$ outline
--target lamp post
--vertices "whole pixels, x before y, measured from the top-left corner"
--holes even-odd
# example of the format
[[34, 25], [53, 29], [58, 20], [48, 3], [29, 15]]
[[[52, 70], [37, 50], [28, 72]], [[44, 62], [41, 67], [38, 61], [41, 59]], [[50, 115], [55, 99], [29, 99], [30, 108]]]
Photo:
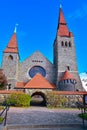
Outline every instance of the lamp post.
[[77, 84], [76, 80], [73, 80], [74, 88], [74, 93], [76, 89], [75, 88], [76, 82]]

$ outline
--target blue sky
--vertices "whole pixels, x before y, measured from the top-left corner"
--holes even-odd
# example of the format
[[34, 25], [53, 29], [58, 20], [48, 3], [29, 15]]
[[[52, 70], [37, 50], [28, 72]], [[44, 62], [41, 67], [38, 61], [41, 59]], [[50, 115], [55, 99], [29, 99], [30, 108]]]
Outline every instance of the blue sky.
[[22, 61], [32, 54], [34, 52], [37, 50], [41, 51], [52, 63], [53, 59], [53, 44], [56, 34], [57, 26], [58, 22], [59, 8], [60, 4], [62, 4], [62, 8], [65, 16], [65, 18], [68, 24], [69, 30], [73, 32], [75, 38], [75, 42], [77, 59], [79, 73], [86, 71], [87, 72], [87, 24], [87, 0], [81, 1], [83, 0], [75, 0], [77, 1], [69, 0], [17, 0], [13, 1], [9, 0], [0, 0], [0, 65], [2, 61], [2, 59], [3, 51], [6, 47], [14, 31], [15, 25], [17, 22], [19, 25], [17, 28], [17, 34], [18, 44], [21, 61]]

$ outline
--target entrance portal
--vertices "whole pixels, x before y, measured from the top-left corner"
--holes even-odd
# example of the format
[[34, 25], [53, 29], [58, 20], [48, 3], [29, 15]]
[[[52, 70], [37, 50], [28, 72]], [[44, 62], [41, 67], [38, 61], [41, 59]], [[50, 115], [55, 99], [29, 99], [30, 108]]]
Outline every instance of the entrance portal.
[[46, 98], [44, 93], [40, 92], [36, 92], [31, 95], [32, 99], [30, 103], [31, 106], [46, 106]]

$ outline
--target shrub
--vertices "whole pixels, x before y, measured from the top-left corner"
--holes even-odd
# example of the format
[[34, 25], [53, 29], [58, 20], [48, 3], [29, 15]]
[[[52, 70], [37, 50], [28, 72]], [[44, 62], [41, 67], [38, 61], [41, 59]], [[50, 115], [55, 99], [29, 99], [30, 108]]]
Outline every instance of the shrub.
[[3, 72], [1, 68], [0, 71], [0, 90], [6, 89], [7, 80], [6, 77]]
[[3, 121], [3, 117], [0, 117], [0, 125]]
[[68, 104], [68, 99], [62, 95], [59, 95], [52, 92], [48, 92], [47, 97], [47, 107], [52, 108], [65, 107], [66, 107], [67, 102]]
[[0, 106], [0, 110], [4, 109], [4, 106]]
[[86, 121], [87, 119], [87, 113], [85, 113], [81, 114], [83, 113], [79, 114], [79, 117], [83, 119], [83, 117]]
[[29, 95], [25, 94], [18, 93], [14, 93], [14, 94], [9, 95], [6, 101], [7, 105], [12, 106], [23, 107], [30, 106], [31, 97]]

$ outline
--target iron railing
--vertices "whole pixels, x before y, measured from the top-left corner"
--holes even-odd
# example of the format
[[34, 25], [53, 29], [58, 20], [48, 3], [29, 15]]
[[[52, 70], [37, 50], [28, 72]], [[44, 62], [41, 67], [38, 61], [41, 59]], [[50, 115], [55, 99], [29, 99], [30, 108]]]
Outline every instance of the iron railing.
[[87, 105], [83, 103], [79, 102], [76, 102], [77, 107], [80, 111], [81, 109], [82, 118], [82, 122], [84, 127], [85, 123], [84, 114], [86, 113], [87, 109]]
[[4, 118], [3, 119], [2, 123], [0, 124], [3, 124], [5, 126], [6, 125], [7, 117], [7, 111], [9, 110], [9, 106], [6, 105], [3, 109], [0, 114], [0, 117]]

